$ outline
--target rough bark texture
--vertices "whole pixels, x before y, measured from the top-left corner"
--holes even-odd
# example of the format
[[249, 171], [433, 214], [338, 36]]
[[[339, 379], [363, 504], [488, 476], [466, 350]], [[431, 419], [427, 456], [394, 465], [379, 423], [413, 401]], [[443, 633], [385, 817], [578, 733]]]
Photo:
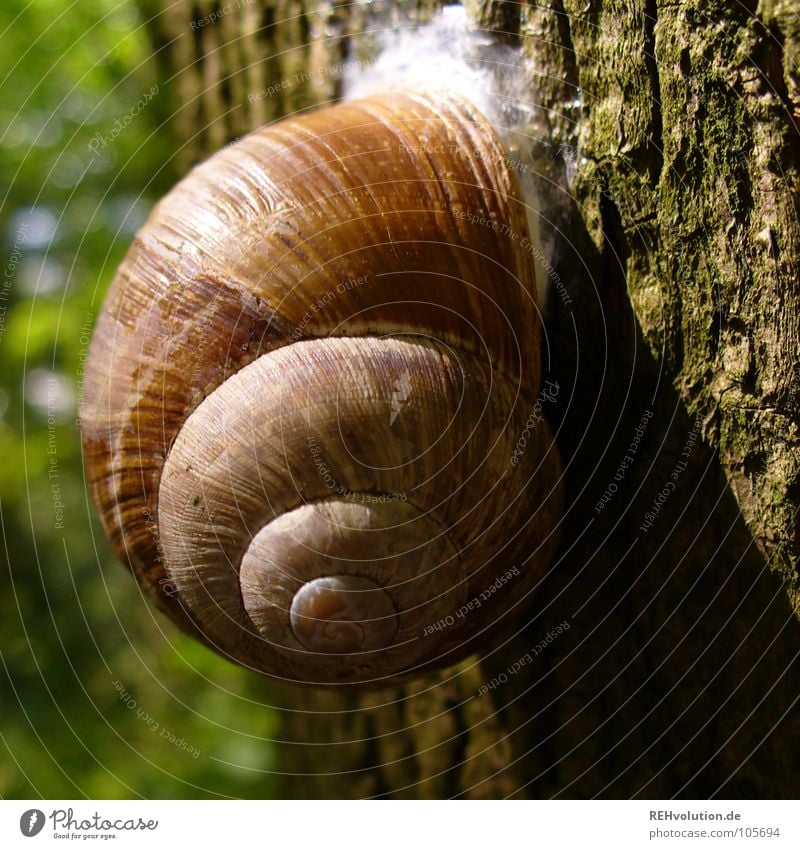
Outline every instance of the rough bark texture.
[[[796, 797], [800, 790], [798, 547], [800, 364], [798, 178], [800, 151], [800, 21], [789, 0], [748, 4], [702, 0], [523, 4], [476, 1], [469, 7], [476, 22], [526, 53], [532, 100], [543, 106], [532, 133], [547, 235], [555, 247], [545, 369], [566, 389], [553, 419], [567, 470], [568, 504], [561, 552], [534, 609], [514, 633], [449, 672], [390, 691], [362, 696], [265, 688], [266, 698], [285, 712], [280, 753], [288, 796], [496, 797], [505, 796]], [[175, 97], [174, 133], [185, 166], [268, 119], [337, 96], [336, 75], [315, 72], [347, 59], [349, 33], [398, 18], [398, 7], [254, 1], [197, 30], [190, 24], [217, 9], [215, 3], [149, 3], [151, 32]], [[571, 626], [515, 675], [507, 672], [565, 619]], [[405, 6], [414, 23], [428, 19], [430, 6]], [[272, 97], [250, 97], [285, 79], [294, 81]], [[481, 686], [504, 674], [508, 681], [478, 697]]]

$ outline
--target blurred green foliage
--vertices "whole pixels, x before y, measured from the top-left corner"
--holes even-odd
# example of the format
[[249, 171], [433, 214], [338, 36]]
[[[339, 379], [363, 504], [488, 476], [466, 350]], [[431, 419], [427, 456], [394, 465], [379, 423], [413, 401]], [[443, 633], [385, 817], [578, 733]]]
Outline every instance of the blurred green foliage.
[[[277, 793], [271, 773], [276, 713], [264, 704], [264, 681], [230, 664], [182, 635], [144, 600], [133, 578], [114, 556], [98, 525], [85, 483], [76, 421], [89, 336], [115, 268], [152, 204], [173, 182], [165, 80], [158, 82], [145, 28], [133, 3], [5, 0], [0, 9], [3, 51], [0, 66], [0, 158], [3, 167], [0, 271], [0, 515], [4, 564], [0, 611], [0, 717], [0, 793], [3, 797], [192, 798], [208, 796], [267, 797]], [[135, 106], [156, 85], [159, 90], [141, 110]]]

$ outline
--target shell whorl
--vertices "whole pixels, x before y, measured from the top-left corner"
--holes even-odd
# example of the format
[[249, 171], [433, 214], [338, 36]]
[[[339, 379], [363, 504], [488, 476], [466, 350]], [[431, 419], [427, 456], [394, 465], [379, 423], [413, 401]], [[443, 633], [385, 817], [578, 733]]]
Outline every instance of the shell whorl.
[[[373, 683], [454, 661], [473, 645], [536, 585], [552, 548], [559, 503], [560, 467], [551, 434], [543, 421], [517, 463], [510, 462], [539, 388], [539, 335], [533, 267], [519, 245], [528, 235], [524, 204], [493, 132], [469, 103], [428, 92], [394, 93], [336, 106], [266, 128], [236, 143], [198, 168], [155, 209], [118, 273], [92, 343], [83, 414], [84, 447], [104, 527], [150, 593], [184, 627], [235, 661], [297, 682]], [[518, 573], [470, 613], [469, 634], [457, 627], [429, 633], [429, 624], [450, 619], [511, 567]], [[506, 227], [470, 225], [462, 211]]]

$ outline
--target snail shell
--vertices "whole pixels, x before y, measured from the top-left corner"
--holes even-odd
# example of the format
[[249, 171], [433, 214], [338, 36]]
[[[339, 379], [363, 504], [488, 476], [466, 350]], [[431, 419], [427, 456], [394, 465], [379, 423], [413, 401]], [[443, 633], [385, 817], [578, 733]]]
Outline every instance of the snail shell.
[[303, 683], [379, 684], [455, 661], [486, 639], [525, 600], [547, 566], [560, 513], [560, 467], [552, 436], [544, 421], [525, 429], [539, 388], [539, 325], [534, 268], [523, 246], [530, 237], [525, 205], [500, 143], [482, 115], [465, 99], [426, 90], [392, 90], [292, 118], [254, 132], [194, 169], [157, 205], [119, 269], [94, 333], [86, 373], [82, 428], [88, 473], [103, 527], [146, 591], [179, 625], [231, 659], [260, 671]]

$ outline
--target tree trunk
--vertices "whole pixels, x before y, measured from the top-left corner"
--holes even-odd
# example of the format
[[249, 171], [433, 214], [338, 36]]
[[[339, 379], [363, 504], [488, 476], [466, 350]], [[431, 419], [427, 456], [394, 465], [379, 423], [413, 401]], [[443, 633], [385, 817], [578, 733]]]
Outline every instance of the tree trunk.
[[[289, 796], [498, 797], [711, 797], [797, 797], [800, 677], [798, 378], [800, 374], [800, 226], [797, 219], [800, 100], [800, 19], [787, 0], [760, 2], [597, 0], [526, 4], [477, 0], [469, 8], [475, 22], [524, 52], [531, 99], [541, 106], [532, 132], [547, 238], [553, 246], [545, 364], [569, 403], [550, 404], [566, 469], [567, 503], [561, 550], [526, 620], [477, 656], [448, 671], [392, 690], [360, 695], [264, 687], [284, 716], [279, 753]], [[319, 71], [347, 60], [350, 35], [369, 25], [428, 20], [433, 4], [308, 5], [298, 0], [242, 0], [210, 25], [191, 26], [223, 4], [142, 0], [165, 79], [173, 78], [174, 138], [182, 169], [260, 123], [338, 96], [336, 76]], [[272, 96], [257, 96], [285, 78], [293, 82]]]

